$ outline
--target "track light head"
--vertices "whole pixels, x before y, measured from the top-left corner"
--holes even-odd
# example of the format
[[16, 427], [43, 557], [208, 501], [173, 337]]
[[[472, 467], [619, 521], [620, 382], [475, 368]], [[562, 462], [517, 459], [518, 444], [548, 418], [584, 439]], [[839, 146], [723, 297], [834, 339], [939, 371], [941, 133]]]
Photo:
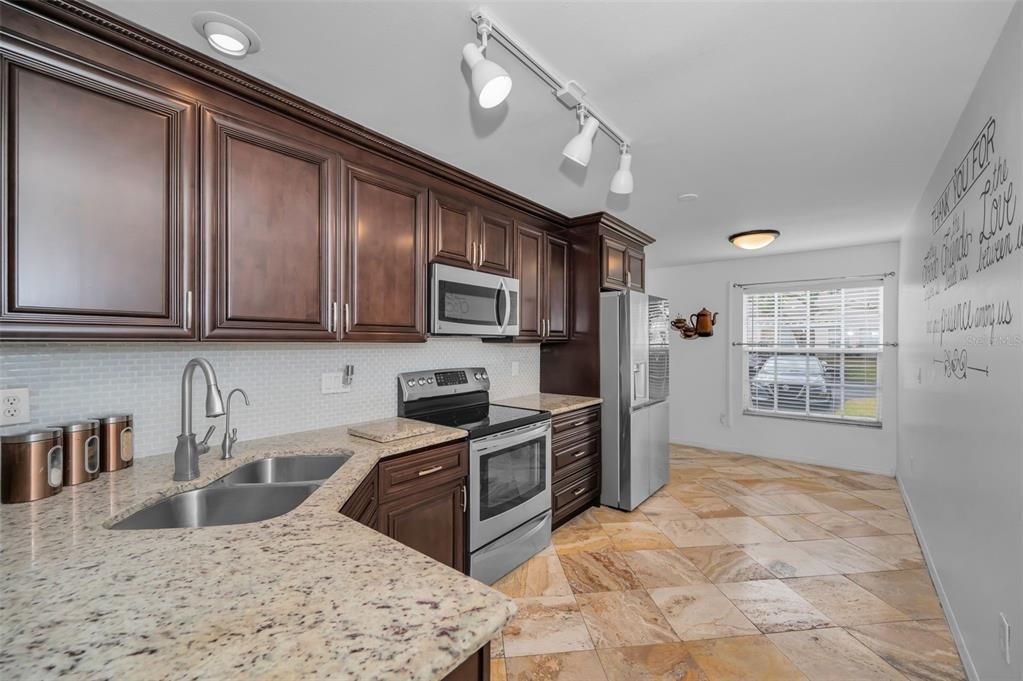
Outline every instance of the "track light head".
[[618, 168], [612, 178], [610, 185], [610, 190], [612, 193], [625, 195], [631, 194], [634, 186], [633, 176], [631, 170], [631, 160], [632, 158], [627, 145], [623, 144]]
[[584, 119], [582, 130], [569, 141], [564, 148], [562, 154], [567, 158], [584, 167], [588, 165], [592, 152], [592, 148], [593, 140], [599, 126], [599, 121], [593, 117], [585, 117], [585, 112], [581, 111], [579, 116]]
[[481, 108], [488, 109], [496, 107], [506, 99], [512, 87], [512, 80], [506, 71], [495, 63], [485, 58], [483, 52], [486, 47], [490, 27], [490, 23], [481, 23], [478, 28], [481, 38], [480, 44], [469, 43], [464, 46], [462, 51], [463, 59], [470, 68], [472, 87], [477, 100]]

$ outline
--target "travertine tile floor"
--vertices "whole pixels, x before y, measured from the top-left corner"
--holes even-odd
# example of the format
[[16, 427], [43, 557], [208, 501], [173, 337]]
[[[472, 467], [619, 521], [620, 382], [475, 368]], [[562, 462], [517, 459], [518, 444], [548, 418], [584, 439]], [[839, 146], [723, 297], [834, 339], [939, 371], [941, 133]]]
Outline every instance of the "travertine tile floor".
[[604, 508], [591, 509], [555, 532], [553, 545], [494, 585], [518, 602], [519, 612], [492, 645], [492, 681], [942, 681], [966, 679], [894, 478], [672, 445], [672, 482], [631, 514]]

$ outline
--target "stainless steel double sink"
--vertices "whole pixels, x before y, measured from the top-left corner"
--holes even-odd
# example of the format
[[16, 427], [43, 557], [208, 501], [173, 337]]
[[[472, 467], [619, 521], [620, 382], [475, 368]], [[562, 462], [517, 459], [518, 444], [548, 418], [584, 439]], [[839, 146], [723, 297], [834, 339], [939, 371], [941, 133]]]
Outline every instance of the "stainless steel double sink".
[[286, 456], [260, 459], [243, 465], [203, 487], [171, 496], [143, 509], [112, 525], [111, 530], [190, 528], [258, 522], [284, 514], [296, 508], [349, 459], [348, 455], [324, 455]]

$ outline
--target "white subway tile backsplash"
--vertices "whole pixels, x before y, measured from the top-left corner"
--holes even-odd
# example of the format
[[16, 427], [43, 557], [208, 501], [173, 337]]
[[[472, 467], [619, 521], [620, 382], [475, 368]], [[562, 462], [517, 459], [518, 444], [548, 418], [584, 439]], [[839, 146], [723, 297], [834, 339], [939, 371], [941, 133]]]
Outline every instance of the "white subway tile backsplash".
[[[485, 366], [491, 377], [493, 397], [506, 397], [539, 391], [539, 346], [489, 343], [463, 338], [433, 338], [421, 344], [385, 344], [125, 343], [0, 343], [0, 388], [29, 387], [32, 425], [43, 425], [96, 414], [121, 411], [134, 413], [137, 457], [172, 451], [180, 428], [181, 373], [186, 362], [195, 355], [207, 358], [215, 368], [223, 394], [236, 387], [243, 387], [250, 397], [251, 407], [238, 398], [233, 403], [232, 425], [238, 428], [240, 441], [396, 415], [396, 374], [406, 371], [465, 366]], [[194, 431], [201, 436], [211, 423], [219, 428], [210, 442], [219, 442], [223, 434], [223, 419], [206, 419], [203, 412], [205, 388], [201, 373], [196, 371], [193, 388]], [[346, 363], [356, 366], [351, 392], [323, 395], [320, 391], [322, 373], [341, 371]], [[30, 426], [0, 428], [0, 433], [13, 432]], [[519, 375], [512, 377], [511, 362], [519, 363]]]

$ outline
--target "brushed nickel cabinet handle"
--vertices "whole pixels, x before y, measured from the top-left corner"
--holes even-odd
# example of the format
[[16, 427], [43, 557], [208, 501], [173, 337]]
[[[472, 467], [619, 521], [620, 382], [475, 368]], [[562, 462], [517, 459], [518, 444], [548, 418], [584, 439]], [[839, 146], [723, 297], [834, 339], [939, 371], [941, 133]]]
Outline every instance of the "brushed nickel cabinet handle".
[[418, 471], [418, 476], [420, 477], [434, 473], [443, 469], [445, 467], [442, 465], [438, 465], [422, 470]]
[[186, 300], [185, 304], [186, 308], [185, 312], [186, 318], [185, 326], [186, 330], [191, 330], [193, 322], [193, 293], [190, 289], [186, 294]]
[[626, 273], [626, 282], [627, 286], [631, 288], [632, 284], [631, 273], [631, 271]]
[[349, 332], [351, 324], [350, 323], [350, 304], [345, 302], [344, 307], [344, 328], [345, 332]]
[[583, 420], [574, 421], [572, 424], [573, 427], [577, 427], [583, 425], [585, 425], [586, 421], [585, 419], [581, 419]]
[[584, 450], [580, 450], [574, 454], [573, 453], [573, 458], [578, 458], [586, 454], [587, 450], [583, 449]]
[[471, 265], [476, 268], [477, 262], [477, 242], [473, 240], [472, 244], [471, 257]]
[[338, 307], [338, 303], [336, 302], [332, 302], [330, 316], [328, 326], [328, 330], [331, 332], [335, 332], [337, 327]]
[[587, 488], [583, 487], [578, 489], [573, 492], [573, 496], [578, 496], [586, 492], [586, 489]]
[[463, 513], [466, 511], [467, 505], [467, 494], [465, 484], [461, 488], [461, 509]]

